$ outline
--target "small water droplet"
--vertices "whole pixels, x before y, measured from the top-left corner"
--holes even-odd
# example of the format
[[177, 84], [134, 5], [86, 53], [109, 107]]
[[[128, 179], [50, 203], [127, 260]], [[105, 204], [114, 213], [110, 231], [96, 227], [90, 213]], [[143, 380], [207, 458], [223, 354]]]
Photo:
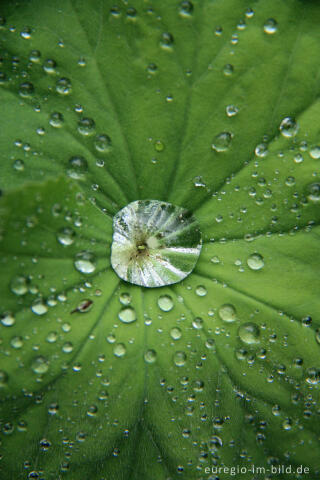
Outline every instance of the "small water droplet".
[[174, 305], [171, 296], [167, 295], [163, 295], [158, 298], [158, 305], [161, 310], [167, 312], [171, 311]]
[[293, 137], [298, 133], [299, 127], [298, 123], [291, 117], [285, 117], [281, 122], [279, 128], [281, 134], [286, 138], [291, 138]]
[[96, 264], [95, 257], [93, 253], [88, 251], [82, 251], [75, 255], [74, 265], [77, 270], [82, 273], [86, 274], [90, 274], [94, 272], [96, 268]]
[[151, 364], [155, 363], [157, 356], [156, 351], [151, 349], [149, 350], [147, 350], [144, 355], [144, 359], [146, 363]]
[[15, 294], [19, 296], [24, 295], [28, 292], [28, 286], [29, 282], [27, 278], [19, 275], [19, 276], [14, 277], [11, 281], [10, 285], [11, 291]]
[[233, 134], [229, 132], [222, 132], [216, 136], [213, 141], [211, 146], [213, 150], [219, 153], [224, 152], [228, 150], [231, 144], [233, 136]]
[[264, 261], [263, 257], [259, 254], [258, 253], [254, 253], [249, 256], [247, 260], [247, 263], [250, 269], [255, 270], [259, 270], [263, 268], [264, 266]]
[[187, 1], [182, 1], [180, 4], [180, 8], [179, 12], [182, 17], [189, 17], [192, 15], [194, 7], [191, 1], [185, 0]]
[[78, 180], [84, 178], [86, 173], [88, 169], [88, 165], [87, 161], [84, 157], [80, 156], [74, 156], [69, 159], [67, 171], [67, 175], [72, 178]]
[[34, 92], [34, 87], [32, 83], [30, 82], [24, 82], [20, 84], [19, 89], [19, 95], [24, 98], [27, 98], [32, 96]]
[[48, 309], [47, 305], [44, 302], [42, 298], [39, 298], [35, 300], [31, 306], [31, 309], [33, 313], [40, 316], [45, 314], [46, 312], [47, 314]]
[[219, 316], [223, 321], [228, 322], [230, 323], [235, 321], [236, 319], [236, 310], [234, 306], [230, 304], [225, 304], [221, 306], [218, 311]]
[[111, 139], [108, 135], [104, 134], [100, 134], [96, 136], [94, 141], [94, 145], [97, 151], [101, 153], [106, 153], [110, 151], [111, 149]]
[[59, 79], [58, 79], [56, 83], [56, 91], [61, 95], [67, 95], [71, 93], [72, 87], [71, 81], [68, 78], [64, 77]]
[[311, 385], [315, 385], [320, 384], [320, 369], [315, 367], [311, 367], [313, 368], [309, 368], [306, 373], [306, 382], [310, 384]]
[[174, 364], [179, 367], [181, 367], [185, 365], [187, 357], [185, 353], [186, 352], [180, 351], [176, 351], [178, 352], [175, 352], [173, 360], [174, 360]]
[[171, 49], [173, 45], [174, 41], [174, 39], [171, 33], [167, 32], [164, 32], [163, 34], [162, 32], [160, 44], [163, 49]]
[[314, 159], [320, 159], [320, 146], [318, 145], [311, 147], [309, 153], [310, 157]]
[[30, 27], [26, 27], [20, 32], [20, 36], [24, 39], [29, 40], [31, 37], [32, 29]]
[[131, 307], [126, 307], [121, 310], [118, 315], [119, 319], [124, 323], [131, 323], [135, 321], [136, 321], [137, 318], [135, 310]]
[[126, 353], [126, 348], [124, 344], [122, 343], [118, 343], [120, 344], [116, 344], [113, 349], [113, 354], [117, 357], [123, 357]]
[[165, 147], [164, 143], [160, 140], [157, 140], [154, 145], [154, 147], [157, 152], [161, 152], [163, 151]]
[[43, 64], [43, 69], [46, 73], [50, 74], [54, 74], [56, 73], [56, 69], [57, 65], [55, 60], [51, 59], [46, 59]]
[[83, 135], [86, 136], [91, 135], [94, 133], [95, 127], [95, 123], [93, 119], [91, 118], [86, 117], [81, 119], [78, 122], [78, 132]]
[[37, 374], [43, 374], [47, 372], [49, 368], [49, 362], [47, 358], [43, 356], [38, 356], [34, 358], [31, 365], [32, 370]]
[[238, 334], [240, 338], [244, 343], [248, 344], [252, 344], [259, 343], [259, 339], [260, 333], [259, 327], [254, 323], [253, 322], [249, 322], [243, 324], [239, 327]]
[[181, 338], [182, 334], [182, 333], [179, 327], [173, 327], [170, 331], [170, 335], [173, 340], [179, 340]]
[[202, 285], [200, 285], [196, 287], [196, 294], [201, 297], [207, 295], [207, 289]]
[[1, 315], [1, 324], [5, 326], [6, 327], [10, 327], [14, 325], [15, 323], [15, 318], [12, 312], [6, 312]]
[[49, 124], [53, 127], [58, 128], [62, 127], [64, 122], [64, 118], [62, 114], [58, 112], [54, 112], [50, 115]]
[[130, 294], [126, 292], [122, 292], [120, 295], [119, 299], [121, 304], [124, 305], [129, 305], [131, 302], [131, 296]]
[[307, 195], [309, 200], [313, 202], [319, 202], [320, 200], [320, 183], [313, 183], [309, 185], [308, 185], [307, 189], [308, 195]]
[[223, 68], [223, 72], [225, 76], [231, 76], [233, 74], [234, 70], [234, 68], [232, 64], [225, 64]]
[[263, 29], [265, 33], [271, 35], [275, 33], [276, 33], [278, 26], [276, 20], [272, 18], [269, 19], [265, 21]]
[[234, 105], [228, 105], [226, 108], [226, 113], [228, 117], [232, 117], [237, 115], [239, 111], [238, 107], [237, 107]]
[[18, 349], [22, 348], [23, 344], [24, 344], [23, 339], [21, 336], [16, 336], [11, 339], [10, 344], [12, 348]]
[[75, 233], [73, 229], [69, 227], [64, 227], [60, 229], [57, 234], [57, 239], [59, 243], [65, 246], [68, 246], [73, 244], [75, 240]]

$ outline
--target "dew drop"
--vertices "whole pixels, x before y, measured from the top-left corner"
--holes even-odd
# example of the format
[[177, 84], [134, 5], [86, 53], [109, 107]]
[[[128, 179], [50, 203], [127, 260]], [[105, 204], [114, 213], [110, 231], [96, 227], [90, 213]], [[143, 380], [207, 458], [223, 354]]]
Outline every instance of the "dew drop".
[[110, 151], [111, 149], [111, 139], [108, 135], [104, 134], [99, 134], [98, 136], [97, 134], [94, 140], [94, 145], [97, 151], [101, 153], [106, 153]]
[[174, 360], [174, 364], [179, 367], [181, 367], [185, 365], [187, 357], [185, 353], [186, 352], [180, 351], [176, 351], [178, 352], [175, 352], [173, 360]]
[[91, 135], [94, 133], [95, 127], [95, 123], [93, 119], [91, 118], [85, 117], [87, 118], [83, 118], [78, 121], [78, 132], [82, 135], [86, 136]]
[[43, 356], [38, 356], [34, 358], [31, 365], [32, 370], [37, 374], [43, 374], [47, 372], [49, 368], [49, 362], [47, 358]]
[[11, 339], [10, 344], [12, 348], [18, 349], [22, 348], [24, 341], [23, 343], [23, 338], [20, 336], [16, 336]]
[[117, 357], [121, 357], [125, 356], [126, 352], [126, 348], [124, 344], [122, 343], [118, 343], [120, 344], [116, 344], [113, 349], [113, 354]]
[[131, 298], [130, 294], [126, 292], [122, 292], [120, 295], [119, 299], [121, 304], [124, 305], [129, 305], [131, 302]]
[[204, 325], [203, 319], [201, 317], [197, 317], [193, 319], [192, 324], [193, 328], [194, 328], [198, 330], [202, 329], [203, 327], [203, 323]]
[[259, 339], [260, 333], [259, 327], [254, 323], [250, 322], [242, 324], [239, 328], [238, 333], [238, 334], [240, 338], [244, 343], [248, 344], [252, 344], [259, 343]]
[[19, 95], [24, 98], [26, 98], [31, 97], [34, 92], [34, 87], [32, 83], [30, 82], [23, 82], [25, 83], [21, 83], [19, 87]]
[[263, 257], [259, 254], [258, 253], [254, 253], [249, 256], [247, 260], [247, 263], [250, 269], [255, 270], [259, 270], [263, 268], [264, 266], [264, 261]]
[[306, 373], [306, 382], [311, 385], [315, 385], [320, 384], [320, 369], [315, 367], [311, 367], [313, 368], [309, 368]]
[[60, 244], [66, 246], [72, 245], [74, 243], [75, 239], [75, 233], [73, 229], [69, 227], [64, 227], [60, 229], [57, 234], [57, 239]]
[[63, 77], [63, 78], [58, 79], [56, 83], [56, 91], [61, 95], [67, 95], [71, 93], [72, 87], [71, 81], [67, 78]]
[[173, 45], [174, 41], [174, 39], [171, 33], [167, 32], [163, 32], [161, 36], [160, 45], [163, 49], [171, 49]]
[[85, 173], [86, 173], [88, 169], [88, 165], [87, 161], [84, 157], [80, 156], [74, 156], [69, 159], [67, 171], [67, 175], [72, 178], [77, 180], [82, 179], [85, 177]]
[[234, 68], [232, 64], [225, 64], [223, 68], [223, 72], [225, 76], [231, 76], [233, 74], [234, 70]]
[[221, 306], [218, 311], [219, 317], [224, 321], [230, 323], [235, 321], [236, 319], [236, 310], [234, 306], [230, 304], [225, 304]]
[[298, 123], [291, 117], [285, 117], [281, 122], [279, 128], [281, 134], [286, 138], [291, 138], [293, 137], [298, 133], [299, 127]]
[[31, 309], [33, 313], [40, 316], [45, 314], [46, 312], [47, 314], [48, 309], [47, 305], [44, 302], [42, 298], [39, 298], [35, 300], [31, 306]]
[[52, 127], [57, 128], [58, 128], [62, 127], [64, 122], [64, 118], [62, 114], [58, 112], [53, 112], [50, 116], [49, 123]]
[[239, 111], [238, 107], [237, 107], [234, 105], [228, 105], [226, 108], [226, 113], [228, 117], [233, 117], [237, 115]]
[[173, 340], [179, 340], [181, 338], [182, 334], [181, 329], [177, 327], [173, 327], [170, 331], [170, 335]]
[[198, 285], [200, 286], [197, 286], [195, 291], [198, 296], [202, 297], [207, 295], [207, 289], [202, 285]]
[[171, 296], [167, 295], [163, 295], [158, 298], [158, 305], [161, 310], [167, 312], [171, 311], [174, 305]]
[[184, 209], [171, 204], [153, 200], [145, 200], [132, 202], [115, 215], [113, 223], [113, 238], [111, 254], [111, 265], [120, 278], [134, 284], [149, 287], [158, 287], [176, 283], [189, 275], [197, 262], [201, 249], [201, 236], [198, 223], [191, 213]]
[[309, 153], [310, 157], [314, 159], [320, 159], [320, 146], [316, 145], [311, 147]]
[[157, 356], [156, 351], [151, 349], [149, 350], [147, 350], [144, 355], [144, 359], [146, 363], [151, 364], [155, 363]]
[[276, 20], [272, 18], [269, 19], [265, 21], [263, 29], [265, 33], [271, 35], [275, 33], [276, 33], [278, 26]]
[[179, 12], [182, 17], [189, 17], [192, 15], [194, 7], [191, 1], [182, 1], [180, 4], [180, 8]]
[[214, 138], [211, 146], [213, 150], [220, 153], [220, 152], [224, 152], [228, 150], [231, 144], [233, 136], [233, 134], [229, 132], [222, 132], [219, 134]]
[[14, 325], [15, 323], [15, 318], [12, 312], [6, 312], [1, 315], [1, 324], [5, 326], [6, 327], [10, 327]]
[[55, 61], [56, 60], [50, 59], [46, 59], [43, 64], [43, 69], [46, 73], [50, 74], [54, 74], [56, 73], [56, 69], [57, 65]]
[[16, 295], [20, 296], [25, 295], [28, 291], [28, 284], [29, 282], [27, 278], [23, 276], [16, 276], [11, 280], [10, 287], [12, 292]]
[[137, 318], [135, 310], [131, 307], [126, 307], [121, 310], [118, 315], [119, 319], [124, 323], [131, 323], [135, 321], [136, 321]]
[[307, 187], [308, 195], [307, 195], [309, 200], [313, 202], [319, 202], [320, 200], [320, 183], [315, 183], [311, 184]]
[[154, 145], [155, 150], [160, 153], [161, 152], [163, 151], [165, 147], [164, 143], [160, 140], [157, 140]]
[[90, 274], [94, 272], [96, 268], [96, 262], [95, 257], [93, 253], [88, 251], [82, 251], [75, 255], [74, 265], [77, 270], [82, 273], [86, 274]]

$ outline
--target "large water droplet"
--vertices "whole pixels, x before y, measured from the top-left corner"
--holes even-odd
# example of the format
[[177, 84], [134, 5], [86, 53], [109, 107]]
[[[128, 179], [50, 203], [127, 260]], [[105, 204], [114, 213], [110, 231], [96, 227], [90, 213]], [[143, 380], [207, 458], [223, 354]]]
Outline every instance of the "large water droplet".
[[74, 243], [75, 237], [75, 232], [69, 227], [64, 227], [58, 231], [57, 235], [57, 239], [59, 243], [65, 246], [68, 246]]
[[87, 173], [88, 165], [87, 161], [84, 157], [80, 156], [74, 156], [69, 159], [67, 173], [68, 176], [74, 179], [80, 179], [84, 178], [86, 171]]
[[34, 372], [38, 374], [43, 374], [47, 372], [49, 368], [49, 363], [48, 359], [43, 356], [37, 356], [32, 362], [31, 367]]
[[14, 294], [19, 296], [24, 295], [28, 292], [28, 280], [26, 277], [22, 276], [17, 276], [12, 279], [11, 284], [10, 283], [11, 290]]
[[113, 223], [114, 230], [111, 257], [112, 266], [119, 277], [131, 283], [147, 287], [158, 287], [176, 283], [189, 275], [197, 262], [201, 249], [201, 236], [198, 223], [189, 211], [171, 204], [154, 200], [134, 201], [121, 210], [115, 215]]
[[5, 326], [6, 327], [10, 327], [14, 325], [15, 323], [15, 319], [14, 315], [10, 312], [6, 312], [1, 315], [1, 324]]
[[267, 20], [266, 20], [263, 28], [265, 33], [269, 34], [273, 34], [276, 33], [277, 29], [277, 23], [275, 19], [271, 18]]
[[312, 183], [314, 184], [310, 184], [307, 188], [308, 192], [308, 199], [312, 201], [313, 202], [319, 202], [320, 200], [320, 183]]
[[164, 296], [160, 296], [158, 300], [158, 305], [161, 310], [166, 312], [171, 311], [174, 305], [171, 296], [167, 295], [162, 295]]

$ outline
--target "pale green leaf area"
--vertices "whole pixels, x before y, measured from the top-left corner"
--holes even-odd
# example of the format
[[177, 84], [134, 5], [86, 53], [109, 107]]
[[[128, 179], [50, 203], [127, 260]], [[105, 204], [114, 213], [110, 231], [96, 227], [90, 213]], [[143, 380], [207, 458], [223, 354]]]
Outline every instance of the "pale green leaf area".
[[[320, 478], [320, 301], [319, 297], [320, 143], [320, 28], [320, 5], [318, 1], [280, 0], [161, 0], [55, 0], [2, 1], [0, 8], [1, 63], [0, 68], [1, 242], [0, 381], [1, 477], [10, 480], [136, 480], [315, 479]], [[113, 216], [128, 203], [141, 199], [161, 200], [191, 210], [199, 222], [203, 240], [202, 251], [194, 271], [180, 283], [162, 288], [144, 288], [121, 281], [110, 265]], [[213, 467], [243, 468], [242, 473], [214, 472]], [[292, 468], [291, 474], [271, 474], [271, 468]], [[308, 475], [295, 471], [299, 465], [309, 469]], [[255, 474], [253, 466], [266, 469]]]

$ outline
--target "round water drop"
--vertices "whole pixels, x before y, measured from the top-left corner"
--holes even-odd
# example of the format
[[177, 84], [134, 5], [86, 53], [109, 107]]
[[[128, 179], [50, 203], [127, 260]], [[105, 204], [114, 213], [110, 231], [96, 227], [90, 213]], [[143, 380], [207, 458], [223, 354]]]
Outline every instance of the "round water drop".
[[211, 146], [213, 150], [220, 153], [220, 152], [224, 152], [228, 150], [231, 144], [233, 136], [233, 134], [229, 132], [222, 132], [216, 136], [213, 141]]
[[308, 194], [307, 195], [308, 199], [313, 202], [319, 202], [320, 200], [320, 183], [313, 183], [308, 186], [307, 189]]
[[207, 289], [202, 285], [200, 285], [196, 287], [196, 294], [201, 297], [207, 295]]
[[57, 234], [57, 239], [60, 244], [66, 246], [72, 245], [74, 243], [75, 239], [75, 233], [73, 229], [69, 227], [64, 227], [60, 229]]
[[96, 263], [94, 254], [92, 252], [86, 251], [81, 251], [76, 255], [74, 263], [75, 268], [80, 272], [86, 274], [90, 274], [94, 272], [96, 267]]
[[88, 165], [87, 161], [84, 157], [80, 156], [74, 156], [69, 159], [67, 171], [67, 175], [72, 178], [77, 180], [82, 179], [85, 177], [85, 173], [86, 173], [88, 169]]
[[179, 367], [181, 367], [185, 365], [187, 357], [185, 353], [186, 352], [180, 351], [176, 351], [178, 352], [175, 352], [173, 360], [174, 360], [174, 364]]
[[165, 147], [164, 143], [160, 140], [157, 140], [154, 145], [155, 150], [160, 153], [161, 152], [163, 151]]
[[67, 353], [71, 353], [73, 350], [73, 344], [71, 342], [67, 342], [63, 344], [62, 349], [63, 352], [69, 354]]
[[228, 117], [232, 117], [237, 115], [239, 111], [238, 107], [237, 107], [234, 105], [228, 105], [226, 108], [226, 113]]
[[197, 317], [195, 318], [194, 318], [192, 322], [192, 326], [196, 329], [202, 329], [203, 327], [203, 323], [204, 325], [203, 319], [201, 317]]
[[173, 340], [179, 340], [181, 338], [182, 334], [181, 329], [177, 327], [173, 327], [170, 331], [170, 335]]
[[247, 260], [247, 263], [250, 269], [255, 270], [259, 270], [263, 268], [264, 266], [264, 261], [263, 257], [259, 254], [258, 253], [254, 253], [249, 256]]
[[314, 159], [320, 159], [320, 146], [318, 145], [311, 147], [309, 153], [310, 157]]
[[24, 98], [27, 98], [31, 96], [34, 92], [34, 87], [32, 83], [30, 82], [23, 82], [25, 83], [21, 83], [19, 87], [19, 95]]
[[147, 350], [144, 355], [144, 359], [146, 363], [151, 364], [155, 363], [157, 356], [156, 351], [151, 349], [152, 350]]
[[30, 54], [30, 58], [29, 56], [30, 61], [34, 63], [38, 63], [40, 60], [41, 56], [41, 52], [38, 50], [32, 50]]
[[180, 8], [179, 12], [182, 17], [190, 17], [192, 14], [194, 8], [192, 2], [187, 0], [188, 1], [182, 1], [180, 4]]
[[167, 312], [171, 311], [174, 305], [173, 302], [172, 298], [168, 295], [163, 295], [158, 298], [158, 305], [161, 310]]
[[43, 356], [37, 356], [32, 362], [31, 367], [35, 374], [43, 374], [47, 372], [49, 368], [49, 362], [47, 358]]
[[56, 83], [56, 91], [61, 95], [67, 95], [71, 93], [72, 87], [71, 81], [68, 78], [64, 77], [59, 79], [58, 79]]
[[49, 332], [46, 338], [46, 341], [49, 343], [55, 343], [57, 341], [58, 337], [58, 336], [57, 332], [51, 331], [53, 332]]
[[14, 325], [15, 323], [15, 318], [12, 312], [6, 312], [1, 315], [1, 324], [5, 326], [6, 327], [10, 327]]
[[123, 292], [122, 294], [121, 292], [119, 299], [121, 304], [124, 305], [129, 305], [131, 302], [131, 297], [129, 293], [125, 292]]
[[135, 321], [136, 321], [137, 318], [135, 310], [131, 307], [128, 307], [121, 310], [118, 315], [119, 319], [124, 323], [131, 323]]
[[100, 134], [95, 136], [94, 145], [97, 151], [101, 153], [106, 153], [110, 151], [111, 149], [111, 139], [108, 135], [104, 134]]
[[234, 68], [232, 64], [225, 64], [223, 68], [223, 72], [225, 76], [231, 76], [233, 74], [234, 70]]
[[16, 159], [13, 164], [14, 171], [15, 170], [20, 172], [24, 171], [25, 167], [24, 161], [20, 159]]
[[311, 367], [313, 368], [309, 368], [306, 373], [306, 382], [310, 384], [311, 385], [315, 385], [320, 384], [320, 369], [315, 367]]
[[275, 33], [276, 33], [278, 26], [276, 20], [272, 18], [266, 20], [263, 28], [265, 33], [271, 35]]
[[31, 35], [32, 31], [30, 27], [26, 27], [20, 32], [20, 36], [25, 39], [29, 40], [31, 37]]
[[28, 291], [28, 286], [29, 282], [27, 278], [23, 276], [16, 276], [11, 280], [10, 287], [12, 292], [16, 295], [20, 296], [25, 295]]
[[171, 204], [154, 200], [144, 200], [132, 202], [115, 215], [113, 223], [113, 239], [111, 251], [111, 265], [120, 278], [134, 284], [149, 287], [159, 287], [176, 283], [188, 276], [195, 266], [201, 251], [201, 235], [198, 223], [189, 211]]
[[126, 352], [126, 348], [124, 344], [122, 343], [118, 343], [120, 344], [116, 344], [113, 349], [113, 354], [117, 357], [121, 357], [125, 356]]
[[8, 375], [4, 370], [0, 370], [0, 388], [1, 388], [5, 387], [8, 381]]
[[225, 304], [221, 306], [218, 311], [219, 317], [224, 321], [230, 323], [235, 321], [236, 319], [236, 310], [234, 306], [230, 304]]
[[242, 324], [239, 328], [238, 333], [238, 334], [240, 338], [244, 343], [248, 344], [252, 344], [259, 343], [259, 339], [260, 333], [259, 327], [254, 323], [250, 322]]
[[43, 66], [43, 70], [47, 73], [50, 74], [54, 74], [56, 71], [57, 64], [56, 64], [55, 60], [51, 59], [46, 59], [44, 62]]
[[78, 132], [83, 135], [86, 136], [91, 135], [94, 133], [95, 127], [95, 123], [93, 119], [91, 118], [83, 118], [79, 120], [78, 125]]
[[160, 44], [162, 48], [167, 49], [171, 49], [174, 42], [174, 39], [171, 33], [167, 32], [164, 32], [163, 34], [162, 32]]
[[58, 112], [53, 112], [50, 116], [49, 123], [52, 127], [57, 128], [63, 127], [62, 126], [64, 122], [64, 118], [62, 114]]
[[298, 133], [299, 127], [298, 123], [291, 117], [285, 117], [281, 122], [279, 128], [281, 134], [286, 138], [291, 138], [295, 136]]
[[46, 312], [47, 314], [48, 309], [47, 305], [44, 302], [42, 298], [38, 298], [40, 299], [36, 299], [31, 306], [31, 309], [33, 313], [40, 316], [45, 314]]
[[16, 336], [11, 339], [10, 344], [12, 348], [18, 349], [22, 348], [24, 341], [23, 343], [23, 338], [20, 336]]

